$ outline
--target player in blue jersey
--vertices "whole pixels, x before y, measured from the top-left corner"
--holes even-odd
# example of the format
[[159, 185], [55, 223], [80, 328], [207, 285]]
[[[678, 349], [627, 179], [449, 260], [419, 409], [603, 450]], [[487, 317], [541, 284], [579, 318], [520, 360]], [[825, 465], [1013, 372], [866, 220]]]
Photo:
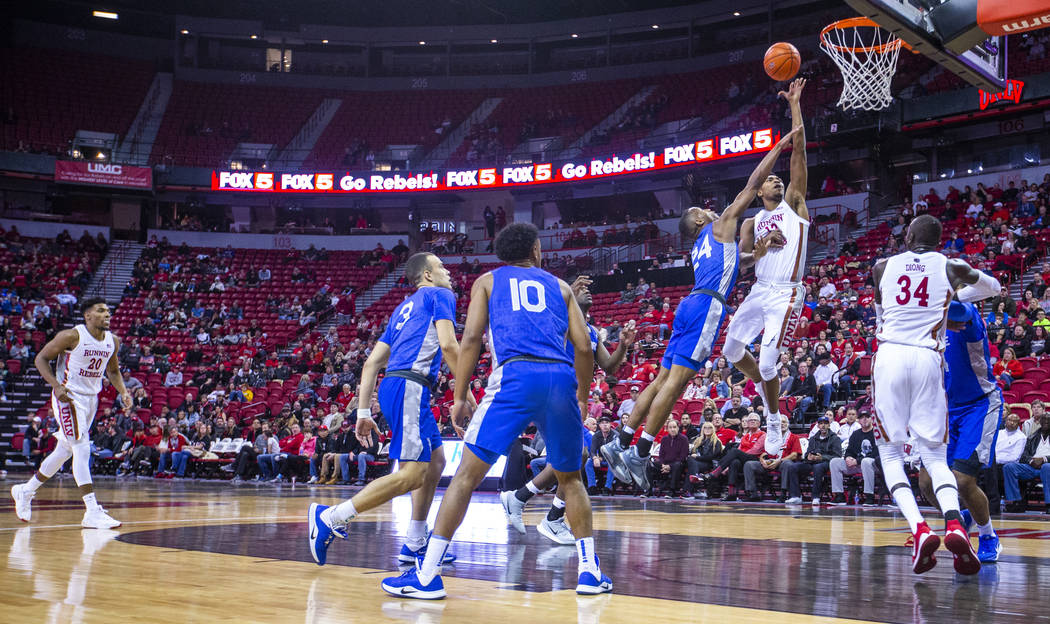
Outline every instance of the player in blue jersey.
[[[474, 489], [479, 485], [493, 463], [534, 422], [546, 441], [548, 463], [553, 467], [566, 502], [566, 515], [575, 535], [579, 557], [577, 594], [597, 594], [612, 591], [612, 581], [601, 573], [594, 547], [590, 501], [580, 476], [582, 428], [581, 406], [585, 406], [593, 375], [594, 358], [584, 318], [568, 284], [541, 269], [541, 247], [536, 227], [527, 223], [514, 223], [501, 230], [493, 243], [497, 256], [506, 264], [479, 277], [473, 286], [456, 374], [464, 383], [456, 384], [452, 419], [461, 423], [469, 410], [466, 400], [469, 379], [479, 358], [483, 335], [487, 332], [493, 367], [489, 377], [485, 395], [467, 429], [462, 460], [442, 500], [426, 554], [419, 567], [382, 581], [383, 589], [394, 596], [423, 599], [440, 599], [446, 595], [440, 572], [442, 558], [463, 519]], [[566, 351], [566, 337], [574, 348], [571, 357]]]
[[[947, 342], [944, 355], [947, 365], [945, 380], [949, 418], [947, 457], [956, 479], [960, 496], [967, 508], [962, 514], [966, 530], [976, 522], [979, 534], [978, 560], [983, 563], [996, 563], [1002, 548], [992, 525], [987, 496], [978, 485], [977, 478], [981, 471], [993, 464], [996, 440], [1003, 416], [1002, 395], [992, 373], [988, 334], [983, 320], [975, 304], [953, 301], [949, 304]], [[930, 476], [923, 467], [919, 475], [919, 484], [925, 498], [938, 507]]]
[[386, 373], [378, 394], [379, 403], [392, 433], [389, 451], [390, 460], [398, 460], [398, 470], [373, 481], [350, 499], [333, 507], [311, 503], [308, 519], [310, 551], [318, 565], [324, 565], [328, 546], [335, 537], [347, 538], [347, 523], [360, 514], [411, 491], [413, 510], [406, 541], [397, 559], [404, 563], [414, 563], [425, 551], [427, 536], [426, 520], [445, 462], [440, 433], [430, 406], [431, 388], [441, 367], [442, 354], [453, 370], [458, 361], [459, 349], [455, 334], [456, 297], [451, 289], [450, 274], [438, 257], [428, 253], [416, 253], [405, 264], [405, 278], [418, 289], [395, 309], [384, 332], [363, 365], [358, 396], [357, 421], [359, 426], [371, 418], [370, 406], [378, 373], [385, 365]]
[[[649, 479], [646, 469], [654, 439], [666, 422], [674, 404], [682, 395], [687, 385], [710, 355], [727, 313], [727, 301], [735, 285], [740, 265], [749, 266], [767, 250], [766, 242], [756, 242], [755, 252], [740, 255], [737, 244], [737, 224], [746, 209], [753, 203], [762, 184], [769, 175], [781, 151], [802, 127], [785, 134], [754, 170], [745, 187], [719, 218], [713, 211], [692, 207], [683, 214], [679, 226], [683, 240], [694, 240], [691, 255], [695, 284], [691, 293], [680, 302], [676, 310], [672, 331], [657, 377], [640, 395], [627, 422], [621, 428], [619, 438], [602, 446], [600, 450], [618, 479], [629, 483], [632, 479], [643, 492], [649, 490]], [[645, 428], [637, 444], [630, 447], [635, 431], [645, 421]]]
[[[553, 467], [549, 463], [530, 481], [516, 491], [512, 490], [501, 492], [501, 499], [510, 525], [522, 534], [527, 533], [522, 513], [528, 501], [537, 494], [553, 486], [557, 480]], [[630, 347], [634, 342], [636, 334], [633, 319], [625, 324], [616, 350], [611, 354], [600, 340], [596, 329], [588, 324], [590, 343], [596, 364], [607, 373], [614, 374], [622, 364]], [[564, 519], [565, 501], [560, 491], [556, 495], [546, 516], [537, 526], [537, 531], [555, 543], [566, 545], [574, 545], [575, 539]], [[592, 296], [588, 287], [591, 282], [588, 276], [579, 276], [573, 283], [571, 288], [585, 318], [592, 304]], [[582, 450], [582, 461], [588, 461], [589, 445], [585, 443]], [[572, 344], [567, 346], [567, 354], [574, 355]], [[610, 470], [609, 478], [613, 477]]]

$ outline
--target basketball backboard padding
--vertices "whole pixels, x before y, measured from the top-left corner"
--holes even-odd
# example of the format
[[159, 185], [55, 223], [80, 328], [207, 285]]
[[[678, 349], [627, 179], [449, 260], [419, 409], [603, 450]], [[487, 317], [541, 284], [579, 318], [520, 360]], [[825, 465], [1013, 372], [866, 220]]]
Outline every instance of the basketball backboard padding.
[[[873, 20], [911, 46], [912, 51], [923, 55], [941, 65], [973, 86], [990, 91], [998, 92], [1006, 86], [1005, 37], [993, 38], [998, 51], [995, 65], [985, 62], [968, 50], [962, 53], [957, 53], [945, 47], [922, 11], [902, 0], [846, 0], [847, 4], [861, 15]], [[985, 34], [982, 40], [986, 40], [990, 37]]]
[[977, 0], [954, 0], [953, 2], [940, 5], [930, 11], [929, 19], [936, 33], [941, 40], [944, 47], [955, 54], [961, 54], [986, 40], [990, 36], [977, 24]]

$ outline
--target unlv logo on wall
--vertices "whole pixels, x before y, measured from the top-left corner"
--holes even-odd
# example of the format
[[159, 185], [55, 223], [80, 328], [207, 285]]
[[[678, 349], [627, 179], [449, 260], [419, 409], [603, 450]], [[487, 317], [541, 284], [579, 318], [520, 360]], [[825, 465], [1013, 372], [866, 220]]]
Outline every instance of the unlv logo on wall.
[[152, 169], [145, 167], [78, 161], [60, 161], [55, 163], [55, 181], [63, 183], [80, 184], [150, 190], [152, 187]]

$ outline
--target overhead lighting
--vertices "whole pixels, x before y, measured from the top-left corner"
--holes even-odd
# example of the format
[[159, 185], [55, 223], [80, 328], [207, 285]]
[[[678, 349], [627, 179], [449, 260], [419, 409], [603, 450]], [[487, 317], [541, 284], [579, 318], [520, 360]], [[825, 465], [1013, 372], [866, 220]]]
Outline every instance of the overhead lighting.
[[250, 39], [254, 40], [258, 39], [258, 36], [254, 34], [252, 34], [251, 36], [250, 34]]
[[95, 10], [91, 13], [95, 17], [114, 20], [118, 20], [118, 13], [112, 12]]
[[418, 42], [419, 45], [426, 45], [426, 41], [421, 40], [421, 41]]
[[579, 37], [579, 35], [575, 33], [573, 33], [572, 35], [571, 33], [571, 38], [575, 38], [574, 39]]
[[185, 29], [183, 29], [179, 32], [183, 35], [185, 35], [189, 34], [189, 30]]
[[498, 43], [498, 40], [496, 39], [492, 39], [491, 38], [490, 43], [494, 44]]
[[100, 160], [105, 160], [106, 156], [104, 152], [100, 151], [99, 150], [95, 156], [95, 159]]
[[650, 27], [653, 29], [659, 29], [659, 25], [658, 24], [654, 24]]
[[329, 40], [327, 39], [322, 39], [321, 42], [323, 44], [328, 44], [329, 42]]
[[738, 17], [742, 14], [738, 11], [734, 11], [732, 15]]

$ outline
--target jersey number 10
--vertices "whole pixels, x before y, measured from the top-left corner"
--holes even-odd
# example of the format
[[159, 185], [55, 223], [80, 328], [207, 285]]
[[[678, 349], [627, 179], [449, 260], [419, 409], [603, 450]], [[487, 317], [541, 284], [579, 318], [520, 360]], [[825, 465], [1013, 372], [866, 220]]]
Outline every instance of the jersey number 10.
[[545, 290], [540, 282], [533, 280], [526, 280], [519, 282], [518, 278], [510, 278], [509, 282], [511, 294], [512, 310], [519, 311], [523, 308], [528, 311], [533, 312], [541, 312], [546, 309]]
[[910, 277], [906, 275], [902, 275], [898, 280], [898, 284], [901, 288], [901, 292], [896, 296], [896, 302], [901, 305], [906, 305], [914, 297], [917, 301], [919, 307], [928, 307], [929, 300], [928, 285], [929, 276], [923, 277], [917, 288], [912, 293], [911, 289], [911, 281]]

